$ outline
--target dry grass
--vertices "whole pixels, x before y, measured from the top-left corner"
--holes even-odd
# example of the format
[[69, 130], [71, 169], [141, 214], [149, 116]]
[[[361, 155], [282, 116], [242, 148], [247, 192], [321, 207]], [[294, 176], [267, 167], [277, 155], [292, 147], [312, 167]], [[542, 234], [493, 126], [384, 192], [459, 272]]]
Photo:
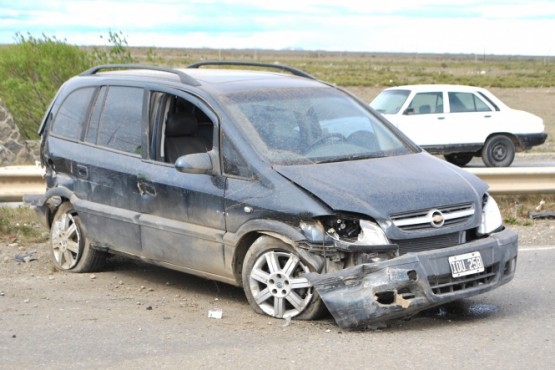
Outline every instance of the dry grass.
[[[505, 196], [495, 196], [505, 223], [508, 224], [515, 224], [527, 226], [533, 225], [529, 216], [530, 212], [543, 211], [555, 211], [555, 194], [537, 194], [535, 195]], [[543, 203], [542, 207], [539, 203]]]
[[17, 242], [21, 243], [36, 242], [45, 242], [48, 238], [48, 232], [38, 221], [36, 214], [30, 208], [21, 206], [16, 208], [3, 206], [5, 207], [0, 207], [0, 242], [11, 243]]

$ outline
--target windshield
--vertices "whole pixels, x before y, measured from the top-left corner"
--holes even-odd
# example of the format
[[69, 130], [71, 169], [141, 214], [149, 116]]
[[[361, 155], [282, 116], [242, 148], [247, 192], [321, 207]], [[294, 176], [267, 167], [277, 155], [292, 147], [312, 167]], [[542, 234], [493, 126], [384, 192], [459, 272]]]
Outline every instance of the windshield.
[[226, 105], [231, 114], [253, 146], [260, 154], [274, 164], [318, 163], [408, 154], [413, 150], [369, 111], [345, 93], [328, 87], [309, 88], [254, 90], [228, 95]]
[[387, 90], [380, 93], [370, 104], [370, 106], [380, 113], [385, 114], [397, 114], [405, 102], [410, 93], [410, 90]]

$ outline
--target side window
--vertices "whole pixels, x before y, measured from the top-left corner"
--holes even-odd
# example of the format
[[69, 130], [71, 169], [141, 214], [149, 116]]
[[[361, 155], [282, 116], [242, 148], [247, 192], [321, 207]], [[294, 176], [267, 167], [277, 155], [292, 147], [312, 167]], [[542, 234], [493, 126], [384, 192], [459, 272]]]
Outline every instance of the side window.
[[91, 124], [86, 135], [86, 141], [114, 149], [130, 153], [141, 154], [143, 89], [131, 87], [112, 86], [103, 90], [97, 99], [91, 119]]
[[480, 100], [482, 99], [480, 98], [474, 94], [473, 93], [473, 97], [476, 111], [479, 112], [484, 112], [491, 111], [491, 110], [484, 101]]
[[422, 114], [439, 113], [443, 113], [443, 99], [442, 92], [430, 92], [428, 93], [417, 93], [414, 97], [409, 106], [407, 110], [407, 114]]
[[106, 95], [107, 87], [102, 87], [94, 103], [90, 120], [88, 128], [85, 137], [85, 141], [91, 143], [96, 144], [98, 135], [98, 130], [99, 122]]
[[449, 98], [450, 108], [451, 112], [457, 113], [458, 112], [484, 112], [491, 111], [491, 108], [488, 107], [486, 103], [473, 93], [449, 92], [448, 94]]
[[207, 152], [212, 149], [214, 137], [214, 124], [208, 116], [197, 104], [178, 96], [156, 92], [150, 94], [150, 103], [149, 124], [151, 137], [159, 138], [151, 141], [151, 155], [154, 159], [168, 163], [174, 163], [181, 156], [190, 154]]
[[95, 88], [91, 87], [92, 88], [83, 88], [75, 91], [70, 94], [61, 105], [52, 124], [52, 132], [58, 135], [68, 138], [78, 140], [81, 136], [82, 129], [86, 121], [89, 110], [89, 107]]

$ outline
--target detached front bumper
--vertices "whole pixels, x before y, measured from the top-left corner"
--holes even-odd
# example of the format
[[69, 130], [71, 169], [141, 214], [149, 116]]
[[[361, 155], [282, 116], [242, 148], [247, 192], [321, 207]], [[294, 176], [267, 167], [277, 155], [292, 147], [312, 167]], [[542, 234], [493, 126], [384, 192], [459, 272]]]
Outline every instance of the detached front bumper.
[[[339, 326], [345, 329], [362, 328], [392, 319], [409, 316], [428, 308], [463, 298], [474, 296], [494, 289], [512, 280], [516, 267], [518, 235], [509, 230], [504, 230], [486, 238], [454, 247], [404, 255], [384, 262], [363, 264], [326, 274], [311, 273], [306, 276], [315, 288]], [[485, 268], [484, 272], [453, 278], [448, 257], [479, 251]]]

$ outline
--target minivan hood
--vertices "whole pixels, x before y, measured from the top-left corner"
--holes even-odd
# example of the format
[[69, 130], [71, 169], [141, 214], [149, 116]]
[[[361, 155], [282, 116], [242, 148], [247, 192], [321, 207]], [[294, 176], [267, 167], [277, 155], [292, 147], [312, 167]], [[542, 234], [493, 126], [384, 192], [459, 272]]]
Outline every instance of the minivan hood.
[[307, 165], [276, 166], [275, 170], [290, 180], [311, 193], [337, 212], [344, 212], [364, 214], [379, 220], [384, 220], [393, 214], [410, 211], [427, 209], [449, 205], [472, 202], [477, 203], [488, 188], [487, 184], [472, 174], [426, 153], [422, 153], [393, 157]]

